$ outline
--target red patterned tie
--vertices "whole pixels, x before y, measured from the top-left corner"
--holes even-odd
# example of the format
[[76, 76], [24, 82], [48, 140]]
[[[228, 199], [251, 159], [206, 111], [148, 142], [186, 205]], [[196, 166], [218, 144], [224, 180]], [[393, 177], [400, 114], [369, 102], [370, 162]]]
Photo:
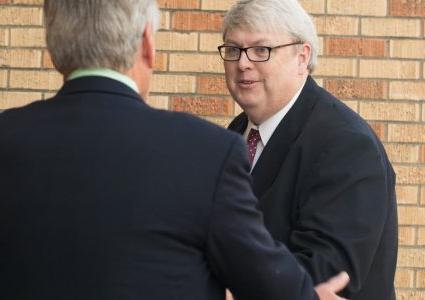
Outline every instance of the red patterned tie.
[[248, 140], [247, 138], [249, 160], [251, 164], [252, 165], [256, 152], [258, 142], [262, 139], [261, 138], [259, 131], [256, 129], [251, 128], [249, 133], [248, 136]]

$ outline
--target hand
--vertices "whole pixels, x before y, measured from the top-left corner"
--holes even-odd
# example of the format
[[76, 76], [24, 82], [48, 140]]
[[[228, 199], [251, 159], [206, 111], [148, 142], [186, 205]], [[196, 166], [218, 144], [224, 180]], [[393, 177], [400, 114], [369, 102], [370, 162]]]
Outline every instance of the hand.
[[319, 284], [315, 287], [315, 290], [318, 295], [320, 300], [347, 300], [347, 299], [339, 297], [339, 296], [335, 294], [340, 291], [347, 285], [349, 281], [349, 277], [347, 273], [345, 272], [341, 272], [341, 273], [331, 278], [327, 281]]
[[230, 291], [228, 290], [226, 290], [226, 300], [234, 300], [232, 295]]

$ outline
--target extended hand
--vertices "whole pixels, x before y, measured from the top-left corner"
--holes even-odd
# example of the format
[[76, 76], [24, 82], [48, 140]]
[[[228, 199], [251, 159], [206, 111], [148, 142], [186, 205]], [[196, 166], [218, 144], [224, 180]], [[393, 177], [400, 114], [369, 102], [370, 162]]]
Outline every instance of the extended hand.
[[319, 284], [315, 287], [316, 292], [321, 300], [343, 300], [346, 298], [339, 297], [339, 296], [335, 294], [340, 291], [347, 285], [349, 281], [349, 277], [347, 273], [345, 272], [341, 272], [341, 273], [331, 278], [327, 281]]

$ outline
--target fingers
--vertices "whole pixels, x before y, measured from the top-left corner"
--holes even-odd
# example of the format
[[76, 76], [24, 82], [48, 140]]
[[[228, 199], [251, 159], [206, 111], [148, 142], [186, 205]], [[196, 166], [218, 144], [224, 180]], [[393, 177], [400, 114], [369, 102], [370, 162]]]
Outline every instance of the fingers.
[[337, 275], [331, 278], [327, 281], [324, 283], [327, 287], [329, 291], [336, 293], [340, 291], [345, 288], [349, 281], [349, 277], [347, 273], [346, 272], [342, 272]]
[[327, 281], [320, 284], [315, 287], [315, 290], [320, 300], [348, 300], [346, 299], [338, 296], [337, 293], [343, 289], [347, 285], [349, 281], [349, 277], [347, 273], [346, 272], [342, 272], [337, 275], [331, 278]]

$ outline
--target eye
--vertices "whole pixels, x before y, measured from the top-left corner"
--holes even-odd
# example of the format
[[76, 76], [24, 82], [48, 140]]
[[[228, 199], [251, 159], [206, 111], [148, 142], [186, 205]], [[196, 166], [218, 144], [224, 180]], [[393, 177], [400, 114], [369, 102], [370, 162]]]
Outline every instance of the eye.
[[239, 54], [239, 49], [235, 47], [225, 47], [225, 55], [231, 57], [238, 56]]
[[267, 57], [269, 53], [269, 49], [266, 47], [259, 46], [257, 47], [253, 47], [251, 51], [253, 51], [256, 56], [261, 57]]

